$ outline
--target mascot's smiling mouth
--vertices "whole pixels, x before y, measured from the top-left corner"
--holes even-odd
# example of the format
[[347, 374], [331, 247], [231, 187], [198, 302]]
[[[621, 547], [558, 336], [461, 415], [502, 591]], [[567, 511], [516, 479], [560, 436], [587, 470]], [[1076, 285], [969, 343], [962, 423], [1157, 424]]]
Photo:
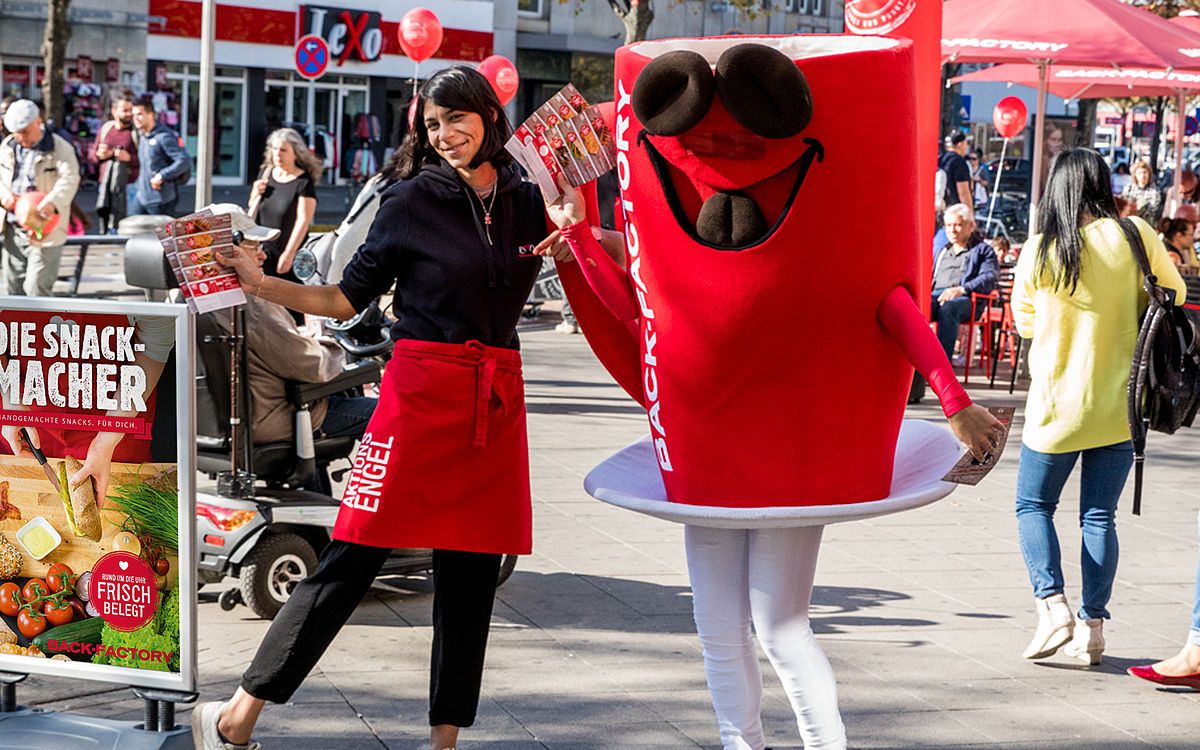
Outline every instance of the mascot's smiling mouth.
[[[680, 228], [698, 244], [721, 251], [741, 251], [767, 241], [785, 220], [814, 160], [824, 160], [824, 146], [815, 138], [802, 138], [807, 148], [785, 168], [749, 184], [727, 183], [721, 188], [687, 168], [678, 184], [672, 171], [682, 166], [678, 160], [744, 160], [766, 164], [771, 143], [794, 143], [813, 118], [814, 104], [809, 84], [792, 59], [773, 47], [755, 43], [738, 43], [722, 51], [713, 66], [704, 55], [685, 49], [667, 51], [654, 59], [640, 72], [632, 93], [632, 107], [644, 129], [637, 140], [647, 152], [671, 210]], [[777, 217], [769, 226], [763, 207], [775, 210], [780, 201], [765, 199], [771, 195], [786, 197]], [[693, 222], [681, 194], [685, 191], [688, 209], [702, 202]], [[661, 138], [670, 159], [653, 143], [651, 136]], [[793, 169], [797, 172], [789, 191], [786, 182]], [[680, 146], [687, 157], [676, 157], [673, 146]]]
[[775, 233], [785, 220], [814, 161], [821, 162], [824, 158], [824, 146], [815, 138], [804, 138], [808, 148], [794, 161], [784, 169], [763, 181], [772, 180], [795, 169], [797, 174], [780, 212], [773, 224], [769, 226], [757, 202], [743, 190], [714, 191], [702, 204], [695, 222], [687, 214], [676, 190], [669, 161], [657, 150], [644, 131], [638, 137], [639, 144], [646, 149], [668, 204], [679, 227], [698, 244], [720, 251], [739, 251], [749, 249], [763, 243]]

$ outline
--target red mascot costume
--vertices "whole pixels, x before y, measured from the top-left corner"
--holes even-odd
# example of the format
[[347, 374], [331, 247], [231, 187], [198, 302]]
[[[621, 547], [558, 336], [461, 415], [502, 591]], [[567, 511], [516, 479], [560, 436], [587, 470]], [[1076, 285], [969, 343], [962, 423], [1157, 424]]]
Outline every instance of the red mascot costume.
[[[625, 268], [607, 259], [580, 224], [563, 232], [581, 262], [559, 269], [584, 334], [610, 372], [647, 410], [652, 435], [615, 455], [587, 477], [588, 491], [609, 502], [685, 523], [696, 619], [724, 747], [760, 750], [764, 745], [757, 698], [761, 693], [750, 623], [786, 687], [807, 749], [845, 747], [832, 673], [808, 625], [807, 611], [822, 523], [890, 512], [934, 501], [953, 488], [939, 479], [956, 459], [957, 444], [943, 429], [923, 423], [901, 425], [913, 364], [927, 376], [958, 434], [981, 454], [1001, 427], [963, 392], [914, 299], [920, 284], [913, 56], [911, 42], [879, 37], [824, 36], [752, 37], [647, 41], [617, 51], [615, 137], [626, 241]], [[867, 145], [884, 158], [866, 163]]]

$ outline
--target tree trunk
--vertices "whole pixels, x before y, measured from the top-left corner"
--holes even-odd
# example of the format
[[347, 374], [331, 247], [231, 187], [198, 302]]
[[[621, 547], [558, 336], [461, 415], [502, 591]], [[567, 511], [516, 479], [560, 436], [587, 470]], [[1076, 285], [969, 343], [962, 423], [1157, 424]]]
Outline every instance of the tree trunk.
[[950, 63], [943, 66], [942, 71], [941, 115], [940, 134], [944, 136], [958, 129], [960, 124], [959, 113], [962, 107], [961, 92], [961, 84], [955, 84], [947, 88], [945, 83], [950, 78], [958, 75], [962, 65], [955, 63]]
[[1095, 132], [1097, 117], [1098, 100], [1092, 99], [1078, 101], [1078, 109], [1076, 146], [1085, 147], [1091, 147]]
[[625, 45], [644, 40], [648, 37], [648, 30], [655, 16], [653, 0], [629, 0], [625, 3], [618, 0], [609, 0], [609, 4], [621, 20], [625, 28]]
[[1151, 168], [1154, 173], [1158, 173], [1161, 169], [1160, 158], [1160, 149], [1161, 137], [1164, 131], [1164, 115], [1168, 100], [1166, 97], [1157, 97], [1154, 101], [1153, 109], [1155, 116], [1154, 120], [1155, 124], [1154, 136], [1151, 140], [1149, 152]]
[[43, 107], [46, 118], [53, 121], [58, 128], [63, 124], [65, 56], [71, 33], [71, 29], [68, 19], [69, 0], [48, 0], [48, 13], [41, 50], [45, 72], [44, 82], [42, 87]]

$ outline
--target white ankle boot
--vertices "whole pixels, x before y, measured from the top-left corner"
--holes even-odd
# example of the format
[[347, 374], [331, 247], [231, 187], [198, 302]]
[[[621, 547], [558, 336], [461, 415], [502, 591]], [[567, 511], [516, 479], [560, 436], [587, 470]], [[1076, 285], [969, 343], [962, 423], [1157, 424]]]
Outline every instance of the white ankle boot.
[[1077, 620], [1074, 629], [1074, 637], [1066, 646], [1064, 650], [1067, 655], [1093, 666], [1101, 664], [1105, 643], [1103, 632], [1103, 618], [1084, 620]]
[[1056, 594], [1044, 599], [1036, 599], [1038, 623], [1034, 636], [1021, 656], [1026, 659], [1041, 659], [1052, 655], [1071, 639], [1074, 618], [1063, 594]]

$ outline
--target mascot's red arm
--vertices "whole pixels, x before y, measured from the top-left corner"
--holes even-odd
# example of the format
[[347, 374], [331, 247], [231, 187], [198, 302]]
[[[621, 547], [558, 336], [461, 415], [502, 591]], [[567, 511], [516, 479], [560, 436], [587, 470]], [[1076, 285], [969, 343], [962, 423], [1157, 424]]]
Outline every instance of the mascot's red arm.
[[[578, 261], [558, 264], [559, 278], [579, 324], [593, 351], [607, 371], [632, 398], [644, 407], [645, 399], [641, 382], [641, 363], [637, 322], [638, 308], [626, 271], [607, 255], [592, 236], [589, 227], [582, 223], [567, 228], [563, 233]], [[588, 224], [599, 225], [594, 183], [581, 188], [587, 203]], [[588, 277], [601, 291], [594, 291]]]
[[878, 308], [877, 315], [879, 322], [900, 347], [905, 355], [926, 380], [938, 398], [945, 415], [949, 417], [972, 404], [971, 399], [957, 379], [939, 343], [930, 328], [926, 318], [921, 312], [905, 287], [898, 285], [887, 294]]

